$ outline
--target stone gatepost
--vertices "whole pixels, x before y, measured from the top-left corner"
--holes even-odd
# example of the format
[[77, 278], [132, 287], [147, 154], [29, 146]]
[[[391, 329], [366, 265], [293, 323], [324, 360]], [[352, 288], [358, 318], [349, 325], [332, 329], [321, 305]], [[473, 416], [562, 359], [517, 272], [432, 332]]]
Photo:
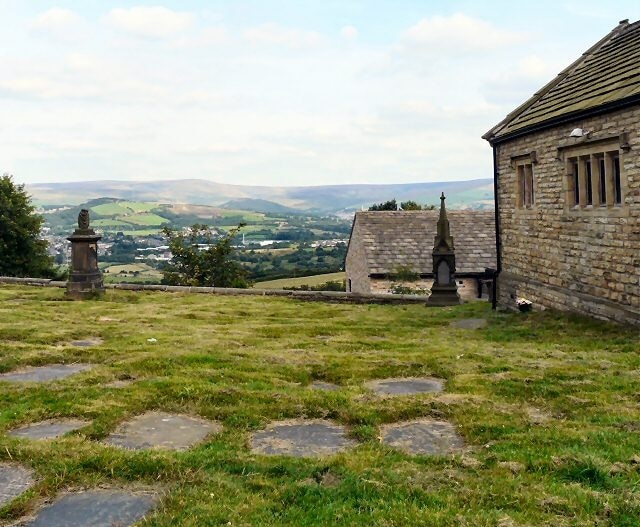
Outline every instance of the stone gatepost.
[[442, 192], [441, 199], [441, 205], [439, 219], [437, 225], [437, 233], [434, 240], [434, 246], [432, 254], [433, 260], [433, 270], [434, 280], [430, 296], [426, 305], [440, 306], [455, 305], [462, 303], [457, 290], [457, 284], [455, 278], [455, 256], [453, 238], [450, 233], [450, 229], [445, 206], [445, 196]]
[[67, 238], [71, 243], [71, 265], [66, 295], [71, 298], [82, 299], [97, 294], [103, 294], [104, 290], [102, 275], [98, 267], [98, 242], [101, 238], [89, 225], [90, 220], [88, 210], [82, 209], [78, 217], [78, 227], [71, 236]]

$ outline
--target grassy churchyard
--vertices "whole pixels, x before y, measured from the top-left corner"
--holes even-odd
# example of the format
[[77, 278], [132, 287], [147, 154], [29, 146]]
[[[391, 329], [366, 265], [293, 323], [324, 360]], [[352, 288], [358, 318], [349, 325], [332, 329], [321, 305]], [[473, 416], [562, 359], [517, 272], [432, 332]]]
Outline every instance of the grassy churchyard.
[[[121, 500], [142, 496], [143, 526], [499, 526], [640, 526], [640, 332], [555, 312], [494, 314], [486, 302], [450, 308], [307, 303], [286, 299], [108, 291], [104, 299], [81, 302], [64, 301], [63, 290], [0, 285], [0, 468], [13, 484], [0, 489], [0, 525], [54, 525], [46, 514], [61, 498], [90, 500], [112, 491]], [[34, 368], [56, 364], [53, 373], [79, 371], [60, 380], [32, 382], [52, 372]], [[425, 392], [410, 394], [387, 379], [404, 379]], [[28, 439], [42, 432], [48, 430], [50, 439]]]

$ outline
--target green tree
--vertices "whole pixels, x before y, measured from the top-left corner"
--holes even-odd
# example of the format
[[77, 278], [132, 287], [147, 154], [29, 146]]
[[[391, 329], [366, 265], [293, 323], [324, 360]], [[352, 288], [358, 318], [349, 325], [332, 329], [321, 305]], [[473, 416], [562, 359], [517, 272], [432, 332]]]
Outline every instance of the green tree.
[[381, 203], [373, 205], [369, 207], [369, 211], [396, 211], [398, 208], [397, 203], [395, 197], [394, 199]]
[[40, 233], [44, 220], [41, 215], [37, 215], [28, 195], [24, 189], [24, 185], [16, 185], [11, 175], [5, 174], [0, 178], [0, 275], [10, 276], [49, 277], [54, 277], [53, 260], [48, 254], [46, 241], [40, 238]]
[[401, 209], [405, 211], [422, 210], [422, 206], [416, 202], [411, 200], [407, 200], [409, 201], [401, 202], [400, 207]]
[[247, 273], [240, 263], [232, 259], [233, 250], [232, 241], [244, 223], [240, 225], [221, 238], [216, 239], [209, 226], [202, 224], [195, 224], [185, 232], [178, 232], [165, 226], [163, 233], [169, 238], [169, 247], [172, 253], [172, 260], [164, 267], [162, 283], [172, 285], [184, 285], [246, 288], [250, 285], [247, 277]]

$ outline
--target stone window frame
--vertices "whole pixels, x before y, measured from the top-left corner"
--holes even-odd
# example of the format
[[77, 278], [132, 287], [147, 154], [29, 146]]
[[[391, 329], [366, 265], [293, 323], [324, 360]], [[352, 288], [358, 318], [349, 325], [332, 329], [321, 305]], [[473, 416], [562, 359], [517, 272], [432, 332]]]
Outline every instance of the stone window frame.
[[[578, 142], [566, 143], [558, 146], [558, 158], [564, 165], [563, 189], [564, 199], [565, 212], [600, 216], [623, 215], [629, 213], [624, 198], [627, 192], [627, 179], [624, 170], [624, 156], [630, 149], [626, 133], [597, 138], [585, 138]], [[602, 182], [605, 192], [602, 196]], [[605, 169], [604, 178], [602, 172], [603, 166]]]
[[522, 211], [536, 209], [536, 181], [534, 168], [538, 161], [536, 151], [533, 150], [525, 153], [517, 154], [511, 156], [511, 167], [515, 170], [516, 189], [515, 187], [516, 203], [516, 210]]

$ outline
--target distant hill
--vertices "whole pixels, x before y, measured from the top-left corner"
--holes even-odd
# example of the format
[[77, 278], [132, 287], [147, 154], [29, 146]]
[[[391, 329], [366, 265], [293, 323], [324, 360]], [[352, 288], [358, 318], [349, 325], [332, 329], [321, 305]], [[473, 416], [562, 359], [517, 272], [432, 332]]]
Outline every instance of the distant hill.
[[220, 208], [226, 209], [247, 211], [251, 211], [267, 213], [301, 213], [305, 211], [299, 209], [291, 208], [272, 201], [261, 199], [243, 198], [229, 201], [221, 205]]
[[188, 179], [182, 180], [136, 182], [132, 181], [101, 181], [35, 184], [25, 186], [36, 203], [42, 205], [75, 205], [106, 196], [140, 202], [187, 203], [196, 205], [221, 206], [235, 200], [264, 200], [290, 209], [327, 214], [348, 213], [368, 207], [372, 204], [395, 198], [398, 202], [412, 200], [422, 204], [438, 205], [441, 192], [446, 192], [448, 208], [493, 208], [493, 188], [491, 179], [464, 181], [375, 185], [362, 184], [356, 185], [337, 185], [302, 187], [283, 187], [249, 186], [222, 184], [206, 180]]

